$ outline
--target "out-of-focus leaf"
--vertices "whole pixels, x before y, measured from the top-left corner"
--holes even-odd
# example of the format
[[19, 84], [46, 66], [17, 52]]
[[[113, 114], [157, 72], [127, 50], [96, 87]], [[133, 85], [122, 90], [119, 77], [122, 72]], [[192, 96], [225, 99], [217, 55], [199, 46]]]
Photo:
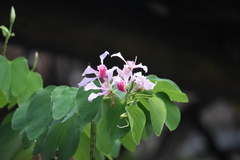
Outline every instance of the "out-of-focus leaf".
[[9, 35], [10, 33], [8, 29], [8, 28], [3, 25], [1, 26], [0, 27], [0, 28], [2, 31], [3, 36], [5, 37]]
[[13, 99], [13, 97], [10, 91], [10, 70], [11, 66], [9, 61], [3, 56], [0, 55], [0, 74], [1, 72], [0, 77], [0, 87], [6, 98], [8, 102], [11, 102]]
[[0, 109], [4, 107], [4, 105], [5, 107], [7, 103], [8, 103], [6, 98], [3, 92], [2, 91], [1, 87], [0, 90]]
[[25, 89], [21, 92], [17, 98], [18, 105], [19, 104], [21, 104], [27, 100], [32, 94], [38, 90], [42, 89], [43, 87], [43, 82], [41, 77], [38, 73], [34, 72], [30, 72], [28, 78], [27, 83]]
[[10, 78], [11, 76], [10, 84], [11, 92], [14, 97], [18, 96], [24, 90], [26, 86], [29, 74], [30, 73], [27, 60], [25, 58], [21, 57], [14, 59], [11, 63], [11, 73]]
[[51, 96], [53, 89], [54, 91], [55, 86], [49, 86], [43, 89], [38, 92], [37, 92], [34, 98], [29, 105], [27, 113], [26, 126], [26, 132], [29, 139], [32, 140], [36, 139], [39, 136], [46, 130], [51, 123], [53, 119], [51, 113], [51, 109], [50, 105], [51, 101], [50, 95]]
[[153, 98], [149, 98], [149, 107], [151, 119], [152, 125], [155, 133], [158, 137], [160, 135], [164, 124], [166, 119], [167, 113], [166, 108], [164, 102], [160, 99], [156, 97], [151, 97]]
[[134, 142], [138, 145], [140, 142], [142, 135], [143, 130], [145, 125], [146, 119], [146, 118], [143, 111], [137, 106], [136, 105], [132, 105], [130, 106], [126, 106], [126, 110], [128, 115], [129, 123], [130, 121], [131, 132], [134, 139]]
[[53, 91], [51, 95], [51, 108], [53, 106], [53, 102], [55, 101], [59, 94], [60, 95], [64, 90], [70, 88], [67, 86], [59, 86], [57, 87], [53, 90]]
[[22, 135], [20, 135], [18, 131], [14, 131], [11, 126], [11, 122], [12, 114], [10, 113], [4, 120], [0, 127], [0, 155], [1, 159], [6, 160], [19, 160], [16, 158], [21, 157], [25, 156], [24, 157], [24, 159], [29, 160], [32, 158], [31, 150], [25, 150], [21, 149], [22, 141]]

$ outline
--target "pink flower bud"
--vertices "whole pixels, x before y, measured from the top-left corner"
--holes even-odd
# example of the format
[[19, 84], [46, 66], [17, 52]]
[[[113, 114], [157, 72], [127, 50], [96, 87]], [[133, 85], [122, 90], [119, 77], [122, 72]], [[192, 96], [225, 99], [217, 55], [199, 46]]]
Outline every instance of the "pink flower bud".
[[97, 67], [99, 72], [99, 73], [98, 77], [101, 78], [103, 78], [107, 76], [106, 70], [107, 72], [107, 67], [103, 64], [102, 64]]
[[122, 81], [117, 82], [116, 86], [119, 91], [126, 92], [125, 85], [125, 81], [122, 80]]

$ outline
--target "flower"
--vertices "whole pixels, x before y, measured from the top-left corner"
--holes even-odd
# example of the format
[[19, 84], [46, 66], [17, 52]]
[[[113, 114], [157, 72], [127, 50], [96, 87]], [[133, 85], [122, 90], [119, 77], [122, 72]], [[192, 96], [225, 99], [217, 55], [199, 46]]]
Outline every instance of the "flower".
[[134, 90], [138, 91], [141, 90], [139, 91], [144, 90], [152, 90], [156, 84], [155, 84], [150, 81], [144, 76], [143, 76], [141, 72], [136, 72], [138, 73], [135, 73], [133, 78], [134, 78], [137, 85], [136, 84], [136, 89]]
[[125, 81], [129, 81], [127, 80], [131, 77], [133, 69], [140, 68], [142, 68], [146, 73], [148, 70], [147, 66], [142, 65], [142, 63], [136, 65], [136, 58], [135, 61], [126, 61], [123, 57], [119, 51], [118, 53], [110, 55], [112, 56], [110, 57], [118, 57], [124, 61], [125, 63], [124, 68], [123, 66], [123, 70], [119, 70], [119, 69], [117, 70], [120, 75], [122, 76]]
[[112, 88], [112, 86], [106, 82], [102, 83], [100, 83], [101, 87], [96, 86], [93, 82], [91, 82], [87, 84], [84, 88], [85, 91], [92, 90], [90, 89], [97, 90], [102, 90], [102, 92], [96, 93], [91, 93], [88, 98], [88, 101], [91, 102], [93, 102], [91, 101], [99, 96], [106, 95], [111, 92]]
[[97, 67], [98, 71], [94, 70], [91, 66], [88, 66], [83, 73], [82, 76], [86, 76], [92, 74], [96, 76], [94, 77], [84, 77], [82, 81], [79, 83], [78, 84], [79, 87], [81, 87], [87, 84], [88, 83], [93, 81], [97, 79], [98, 78], [106, 78], [107, 76], [107, 68], [103, 63], [103, 61], [108, 54], [109, 56], [109, 52], [107, 51], [105, 51], [101, 56], [100, 54], [100, 58], [101, 64], [98, 66]]

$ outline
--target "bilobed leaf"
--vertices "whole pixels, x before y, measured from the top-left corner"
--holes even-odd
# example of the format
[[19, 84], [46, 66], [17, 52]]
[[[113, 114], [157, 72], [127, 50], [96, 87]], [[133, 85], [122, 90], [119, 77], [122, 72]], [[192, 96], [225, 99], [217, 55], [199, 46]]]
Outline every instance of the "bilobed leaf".
[[12, 101], [14, 97], [12, 95], [10, 91], [10, 67], [11, 69], [10, 61], [9, 61], [4, 57], [0, 55], [0, 74], [1, 72], [0, 77], [0, 87], [6, 98], [8, 102], [11, 102]]
[[165, 122], [167, 114], [166, 108], [164, 102], [160, 99], [156, 97], [151, 97], [153, 98], [149, 98], [149, 108], [151, 119], [152, 125], [155, 133], [158, 137], [160, 135], [163, 128], [163, 126]]
[[11, 76], [10, 84], [11, 92], [14, 97], [18, 96], [25, 88], [27, 83], [28, 77], [30, 72], [29, 70], [28, 63], [26, 59], [22, 57], [21, 57], [14, 59], [11, 63], [11, 73], [10, 78]]
[[51, 113], [51, 108], [50, 106], [51, 100], [50, 96], [55, 87], [56, 86], [49, 86], [43, 89], [38, 92], [37, 92], [35, 96], [29, 105], [27, 113], [26, 124], [26, 132], [29, 139], [31, 140], [35, 139], [43, 133], [48, 127], [51, 123], [53, 119]]
[[156, 83], [155, 87], [153, 89], [154, 92], [163, 92], [167, 94], [172, 101], [183, 102], [188, 102], [188, 98], [185, 93], [183, 93], [177, 85], [172, 81], [168, 79], [164, 79], [158, 78], [158, 77], [154, 75], [150, 75], [149, 77], [148, 75], [148, 79], [150, 80], [154, 83]]
[[76, 150], [78, 145], [80, 132], [79, 127], [79, 118], [80, 118], [78, 114], [74, 114], [73, 116], [63, 123], [59, 123], [53, 127], [48, 136], [43, 146], [43, 154], [46, 159], [48, 159], [52, 158], [57, 148], [58, 148], [58, 159], [60, 160], [64, 160], [68, 159], [74, 154]]
[[[76, 104], [78, 108], [79, 113], [81, 118], [86, 124], [92, 121], [96, 116], [99, 110], [102, 106], [102, 100], [103, 96], [100, 96], [95, 99], [91, 102], [88, 101], [88, 96], [92, 93], [97, 91], [89, 90], [91, 91], [84, 91], [83, 88], [80, 88], [78, 91], [76, 98]], [[98, 90], [97, 92], [99, 92]]]
[[75, 99], [78, 89], [73, 87], [69, 87], [61, 92], [52, 102], [52, 113], [53, 119], [57, 120], [62, 118], [68, 114], [75, 106]]
[[17, 98], [18, 105], [19, 104], [21, 104], [27, 100], [32, 94], [38, 90], [42, 89], [43, 87], [43, 81], [41, 77], [38, 73], [34, 72], [30, 72], [28, 78], [26, 86], [24, 90], [20, 94]]
[[166, 106], [167, 112], [167, 116], [166, 121], [165, 123], [167, 127], [168, 127], [170, 131], [172, 131], [176, 129], [180, 121], [181, 116], [179, 108], [172, 102], [166, 94], [162, 93], [157, 93], [156, 95], [163, 100]]
[[140, 142], [143, 130], [145, 125], [146, 119], [146, 118], [143, 111], [137, 106], [136, 105], [132, 105], [130, 106], [126, 106], [126, 110], [128, 115], [129, 123], [130, 121], [131, 132], [134, 139], [134, 142], [138, 145]]

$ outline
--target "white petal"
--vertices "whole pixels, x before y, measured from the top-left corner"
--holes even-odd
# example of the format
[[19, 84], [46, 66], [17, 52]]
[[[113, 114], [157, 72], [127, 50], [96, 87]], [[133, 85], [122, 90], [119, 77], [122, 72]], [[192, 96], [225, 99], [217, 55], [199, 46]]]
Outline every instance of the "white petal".
[[100, 55], [101, 64], [103, 64], [103, 61], [108, 54], [109, 56], [109, 52], [107, 51], [104, 52], [104, 53]]
[[86, 74], [93, 74], [97, 75], [98, 73], [99, 72], [95, 70], [90, 66], [88, 66], [83, 73], [82, 76], [86, 76]]
[[118, 53], [112, 54], [111, 57], [116, 57], [114, 56], [121, 58], [126, 64], [127, 62], [126, 61], [123, 57], [119, 51]]
[[140, 64], [136, 65], [135, 64], [135, 68], [141, 68], [146, 72], [148, 72], [148, 70], [147, 66], [143, 65], [142, 64], [141, 62]]
[[79, 83], [78, 84], [79, 87], [81, 87], [85, 85], [89, 82], [93, 81], [97, 79], [96, 77], [92, 78], [90, 78], [84, 77], [82, 81]]
[[91, 89], [98, 90], [98, 89], [102, 89], [102, 88], [97, 86], [92, 82], [88, 83], [84, 88], [85, 91], [87, 91]]
[[99, 96], [103, 95], [103, 93], [99, 93], [101, 92], [97, 93], [91, 93], [88, 98], [88, 101], [91, 102], [93, 102], [91, 101]]

